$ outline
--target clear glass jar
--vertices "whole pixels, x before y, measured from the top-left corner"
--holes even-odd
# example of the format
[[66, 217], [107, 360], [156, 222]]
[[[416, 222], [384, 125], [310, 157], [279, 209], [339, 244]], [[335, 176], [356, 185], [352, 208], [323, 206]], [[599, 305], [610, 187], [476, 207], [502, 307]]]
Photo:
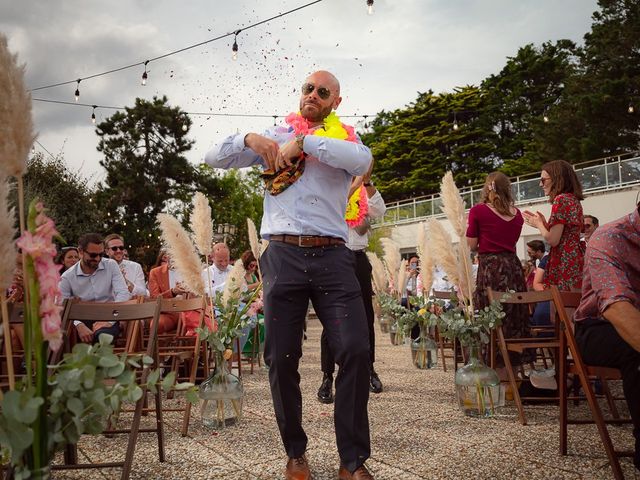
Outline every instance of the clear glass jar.
[[420, 336], [411, 343], [411, 350], [412, 360], [415, 367], [419, 369], [430, 369], [437, 366], [437, 360], [438, 348], [436, 343], [428, 333], [428, 327], [420, 325]]
[[404, 331], [399, 325], [397, 321], [393, 321], [390, 325], [389, 329], [390, 339], [392, 345], [404, 345]]
[[481, 359], [480, 350], [480, 341], [478, 340], [469, 345], [469, 355], [468, 362], [457, 370], [455, 377], [456, 390], [459, 406], [465, 415], [475, 417], [489, 417], [495, 415], [495, 409], [499, 400], [500, 388], [500, 380], [496, 372], [485, 364]]
[[390, 322], [389, 318], [385, 315], [381, 315], [380, 317], [379, 315], [379, 322], [380, 328], [382, 333], [389, 333], [390, 326]]
[[204, 425], [213, 429], [221, 429], [235, 424], [242, 418], [243, 386], [239, 377], [230, 373], [227, 362], [223, 357], [223, 352], [215, 350], [215, 368], [213, 374], [200, 385], [199, 394], [201, 401], [201, 417]]

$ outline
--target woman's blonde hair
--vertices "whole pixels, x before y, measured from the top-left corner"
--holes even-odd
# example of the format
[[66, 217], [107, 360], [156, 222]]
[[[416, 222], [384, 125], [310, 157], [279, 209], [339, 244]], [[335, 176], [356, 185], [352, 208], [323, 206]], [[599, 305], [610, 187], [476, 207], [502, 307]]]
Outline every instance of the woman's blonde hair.
[[509, 178], [504, 174], [500, 172], [493, 172], [488, 174], [481, 195], [481, 202], [491, 204], [499, 214], [507, 216], [513, 216], [511, 209], [514, 203], [512, 195], [511, 184]]

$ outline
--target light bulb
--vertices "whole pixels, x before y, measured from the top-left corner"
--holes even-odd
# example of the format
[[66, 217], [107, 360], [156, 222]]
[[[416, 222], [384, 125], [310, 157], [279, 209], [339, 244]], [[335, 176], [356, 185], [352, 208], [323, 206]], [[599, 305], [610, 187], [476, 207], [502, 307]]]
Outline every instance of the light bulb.
[[456, 121], [455, 123], [454, 121], [453, 126], [453, 130], [457, 131], [459, 128], [459, 126]]
[[182, 127], [182, 131], [186, 132], [188, 129], [188, 128], [187, 124], [183, 124]]
[[148, 76], [146, 70], [145, 70], [142, 75], [141, 83], [144, 87], [146, 85]]
[[31, 151], [32, 155], [35, 155], [36, 151], [35, 147], [33, 145]]
[[543, 115], [543, 121], [546, 123], [550, 122], [549, 121], [549, 117], [545, 115], [544, 117]]
[[96, 118], [95, 113], [92, 113], [91, 118], [92, 123], [95, 124], [96, 122]]
[[633, 114], [635, 110], [634, 111], [634, 107], [631, 103], [628, 107], [628, 113]]
[[79, 90], [79, 86], [81, 79], [78, 79], [77, 82], [77, 86], [74, 94], [75, 96], [75, 101], [78, 102], [79, 100], [80, 93]]
[[373, 15], [374, 11], [374, 6], [373, 8], [374, 0], [367, 0], [366, 5], [367, 3], [367, 11], [368, 15]]
[[236, 61], [238, 57], [238, 46], [236, 41], [234, 39], [234, 42], [232, 48], [232, 60]]

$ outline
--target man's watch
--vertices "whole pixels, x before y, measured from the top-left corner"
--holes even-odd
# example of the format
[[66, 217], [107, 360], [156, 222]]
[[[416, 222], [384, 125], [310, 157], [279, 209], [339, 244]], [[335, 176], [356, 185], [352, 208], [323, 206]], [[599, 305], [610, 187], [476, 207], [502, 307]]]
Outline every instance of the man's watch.
[[295, 140], [296, 144], [301, 151], [304, 152], [304, 148], [303, 150], [305, 135], [303, 134], [298, 134], [295, 136]]

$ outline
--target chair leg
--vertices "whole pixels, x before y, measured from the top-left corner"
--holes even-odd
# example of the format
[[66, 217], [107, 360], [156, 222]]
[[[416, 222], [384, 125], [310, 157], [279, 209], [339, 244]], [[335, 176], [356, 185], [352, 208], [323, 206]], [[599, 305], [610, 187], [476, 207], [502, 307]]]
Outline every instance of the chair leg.
[[[447, 372], [446, 358], [445, 356], [444, 347], [444, 343], [442, 337], [439, 333], [437, 326], [435, 331], [438, 337], [438, 343], [441, 357], [442, 361], [443, 371]], [[455, 353], [455, 348], [454, 351]]]
[[159, 462], [165, 462], [164, 439], [163, 421], [162, 404], [162, 391], [160, 385], [156, 385], [155, 391], [154, 395], [155, 395], [156, 424], [158, 440]]
[[559, 353], [557, 361], [558, 367], [559, 408], [560, 434], [560, 455], [567, 456], [568, 438], [568, 414], [567, 383], [568, 379], [567, 370], [567, 358], [566, 337], [564, 331], [561, 330], [559, 337]]
[[619, 419], [620, 417], [619, 413], [612, 395], [607, 381], [603, 375], [599, 377], [602, 387], [603, 391], [609, 407], [613, 419]]
[[509, 356], [501, 326], [496, 329], [500, 350], [504, 361], [513, 395], [514, 400], [519, 413], [519, 418], [522, 425], [526, 425], [526, 419], [521, 399], [519, 393], [512, 365]]
[[[200, 356], [200, 351], [202, 347], [202, 342], [196, 337], [195, 341], [194, 356], [189, 378], [190, 383], [194, 384], [196, 379], [198, 367]], [[185, 410], [183, 416], [183, 422], [182, 426], [181, 435], [184, 437], [188, 435], [188, 431], [190, 418], [191, 406], [191, 402], [184, 400], [186, 401]], [[203, 373], [206, 378], [206, 373], [205, 371], [206, 367], [203, 362]]]
[[[129, 435], [126, 453], [121, 475], [121, 480], [129, 480], [135, 448], [137, 442], [141, 417], [144, 401], [147, 395], [147, 389], [146, 385], [142, 385], [142, 397], [136, 403], [136, 407], [134, 413], [132, 425]], [[146, 376], [143, 374], [143, 384], [146, 383]]]

